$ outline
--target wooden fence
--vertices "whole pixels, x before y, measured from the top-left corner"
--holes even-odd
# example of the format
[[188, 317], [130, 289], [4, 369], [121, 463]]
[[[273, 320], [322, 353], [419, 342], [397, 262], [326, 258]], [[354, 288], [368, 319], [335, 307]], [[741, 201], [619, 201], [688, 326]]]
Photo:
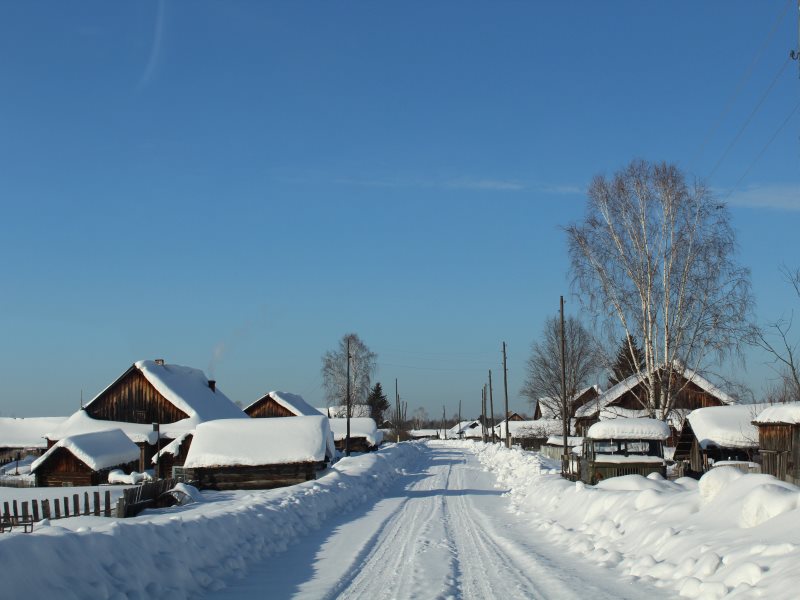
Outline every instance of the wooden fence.
[[176, 482], [174, 479], [160, 479], [155, 481], [142, 483], [141, 485], [124, 490], [123, 495], [117, 502], [116, 516], [119, 518], [126, 518], [135, 516], [144, 509], [162, 506], [162, 500], [167, 491], [173, 488]]
[[111, 517], [111, 493], [107, 489], [103, 495], [104, 507], [101, 503], [101, 495], [99, 491], [94, 491], [90, 497], [90, 492], [84, 492], [83, 497], [76, 493], [71, 496], [63, 496], [63, 503], [60, 498], [39, 500], [23, 501], [3, 502], [2, 517], [6, 519], [39, 521], [43, 519], [59, 519], [74, 516], [88, 515]]

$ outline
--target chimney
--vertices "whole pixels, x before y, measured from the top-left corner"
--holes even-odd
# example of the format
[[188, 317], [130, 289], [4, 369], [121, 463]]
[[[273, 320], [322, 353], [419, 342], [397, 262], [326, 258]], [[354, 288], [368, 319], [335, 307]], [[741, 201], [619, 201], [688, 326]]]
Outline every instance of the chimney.
[[158, 365], [163, 366], [164, 364], [164, 360], [163, 358], [159, 358], [154, 360], [155, 364]]
[[215, 392], [216, 381], [214, 380], [208, 380], [208, 385], [212, 392]]

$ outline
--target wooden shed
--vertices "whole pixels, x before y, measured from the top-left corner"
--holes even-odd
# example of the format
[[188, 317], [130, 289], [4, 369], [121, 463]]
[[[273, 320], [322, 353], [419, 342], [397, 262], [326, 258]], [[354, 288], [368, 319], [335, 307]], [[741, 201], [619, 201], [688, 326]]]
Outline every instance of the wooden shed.
[[800, 402], [789, 403], [770, 406], [757, 415], [753, 423], [758, 428], [759, 450], [761, 455], [762, 465], [761, 469], [763, 473], [772, 475], [779, 479], [800, 486]]
[[683, 464], [682, 474], [698, 478], [715, 464], [722, 461], [736, 461], [753, 462], [758, 456], [758, 431], [751, 421], [767, 406], [762, 404], [734, 405], [702, 408], [690, 412], [685, 421], [678, 439], [673, 459]]
[[255, 418], [267, 418], [301, 416], [315, 416], [321, 414], [318, 410], [307, 403], [301, 396], [285, 392], [275, 391], [271, 391], [266, 394], [245, 408], [244, 411], [248, 416]]
[[107, 482], [109, 472], [113, 469], [121, 469], [128, 474], [137, 468], [139, 460], [139, 449], [119, 428], [111, 430], [80, 434], [62, 439], [53, 446], [31, 465], [31, 472], [35, 474], [37, 486], [92, 486]]
[[[377, 426], [374, 420], [368, 417], [350, 418], [350, 450], [353, 452], [367, 452], [376, 450], [383, 440], [383, 433], [377, 429]], [[329, 425], [334, 438], [336, 450], [344, 451], [347, 423], [347, 419], [339, 418], [330, 418]]]
[[274, 419], [221, 420], [202, 423], [196, 429], [183, 466], [174, 468], [177, 477], [202, 489], [228, 490], [233, 489], [266, 489], [291, 485], [314, 479], [316, 475], [333, 457], [335, 452], [327, 418], [320, 415], [278, 420]]

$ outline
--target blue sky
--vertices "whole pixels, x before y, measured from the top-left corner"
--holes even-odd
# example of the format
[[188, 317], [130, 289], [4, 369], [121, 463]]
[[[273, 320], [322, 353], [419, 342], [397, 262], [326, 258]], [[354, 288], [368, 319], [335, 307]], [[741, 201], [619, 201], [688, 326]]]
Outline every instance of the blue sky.
[[[799, 305], [781, 280], [779, 265], [800, 266], [796, 237], [800, 222], [800, 125], [798, 63], [785, 61], [798, 40], [795, 2], [775, 0], [758, 2], [401, 3], [391, 6], [373, 3], [145, 2], [130, 4], [3, 3], [0, 7], [0, 230], [0, 379], [0, 415], [66, 415], [98, 392], [137, 359], [159, 357], [204, 369], [232, 399], [248, 403], [272, 388], [291, 391], [322, 404], [320, 358], [345, 332], [356, 331], [379, 356], [378, 380], [391, 389], [396, 376], [410, 411], [423, 405], [434, 415], [455, 410], [459, 401], [476, 413], [487, 369], [494, 370], [496, 399], [501, 397], [500, 345], [508, 341], [511, 408], [527, 410], [518, 393], [530, 344], [570, 287], [563, 226], [583, 215], [585, 187], [596, 173], [611, 173], [636, 157], [677, 162], [689, 175], [705, 178], [730, 205], [744, 264], [751, 268], [759, 319], [773, 319]], [[755, 351], [740, 378], [760, 391], [771, 374]], [[567, 312], [580, 315], [579, 302], [568, 296]]]

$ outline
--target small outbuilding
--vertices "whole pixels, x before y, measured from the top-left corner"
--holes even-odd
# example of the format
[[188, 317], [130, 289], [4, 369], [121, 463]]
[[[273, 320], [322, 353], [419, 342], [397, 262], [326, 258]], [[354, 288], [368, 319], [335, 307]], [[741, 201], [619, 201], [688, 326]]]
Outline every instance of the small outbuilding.
[[495, 427], [495, 435], [502, 441], [506, 439], [506, 426], [510, 434], [512, 445], [518, 445], [527, 450], [534, 450], [538, 451], [550, 436], [562, 433], [563, 425], [562, 420], [548, 419], [538, 419], [538, 420], [502, 422]]
[[791, 403], [772, 405], [758, 414], [753, 423], [758, 429], [759, 450], [762, 462], [761, 472], [772, 475], [779, 479], [800, 486], [800, 402]]
[[[376, 450], [383, 440], [383, 433], [378, 429], [374, 420], [368, 417], [350, 418], [350, 452], [367, 452]], [[330, 428], [333, 434], [336, 449], [340, 451], [344, 451], [345, 441], [347, 430], [347, 419], [339, 418], [332, 418], [328, 420]]]
[[700, 408], [689, 413], [682, 428], [673, 457], [676, 462], [682, 463], [684, 475], [698, 477], [709, 470], [713, 465], [722, 461], [753, 462], [758, 454], [758, 430], [751, 422], [768, 405], [760, 404], [748, 404]]
[[114, 469], [120, 469], [126, 473], [135, 470], [139, 463], [140, 449], [120, 429], [102, 431], [73, 435], [60, 440], [35, 461], [31, 464], [31, 472], [36, 475], [37, 486], [92, 486], [107, 482], [109, 472]]

